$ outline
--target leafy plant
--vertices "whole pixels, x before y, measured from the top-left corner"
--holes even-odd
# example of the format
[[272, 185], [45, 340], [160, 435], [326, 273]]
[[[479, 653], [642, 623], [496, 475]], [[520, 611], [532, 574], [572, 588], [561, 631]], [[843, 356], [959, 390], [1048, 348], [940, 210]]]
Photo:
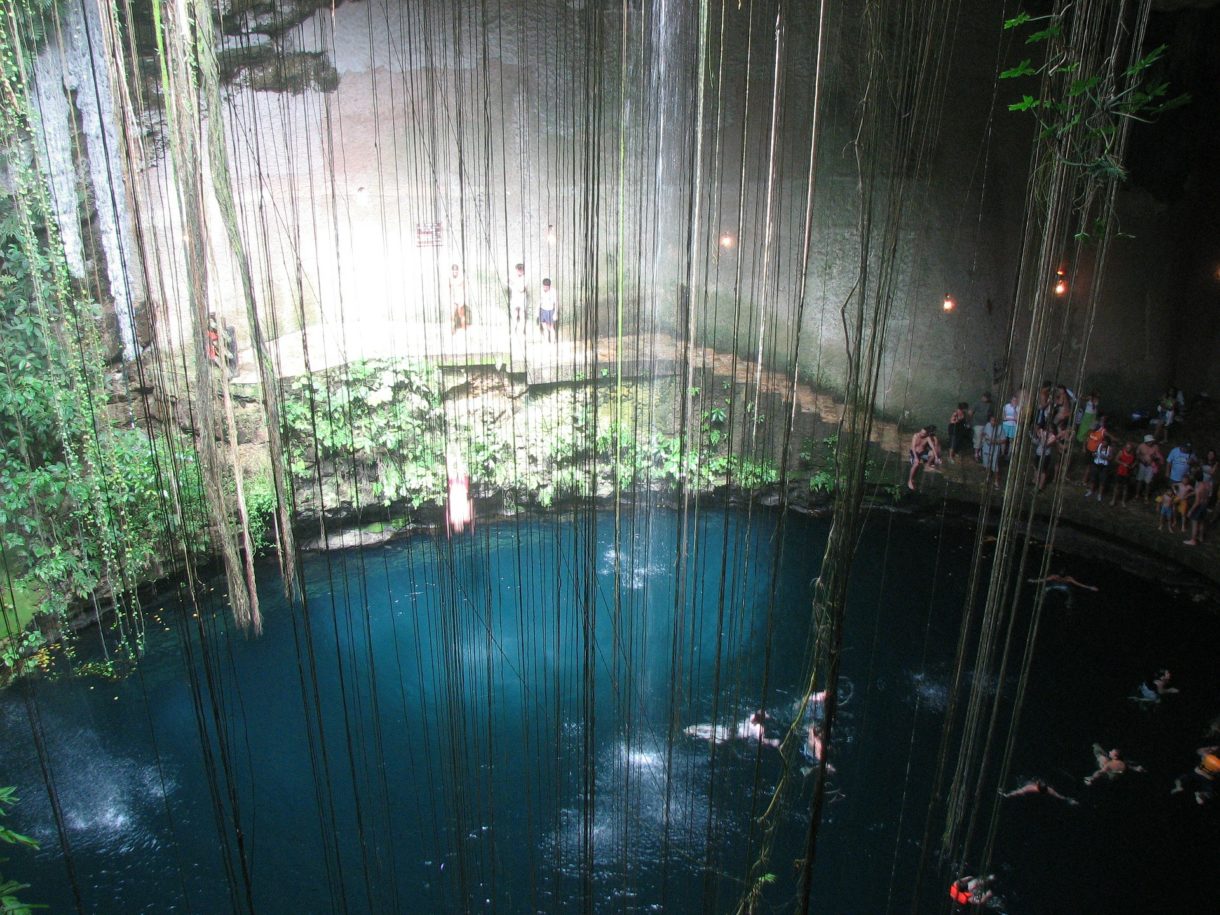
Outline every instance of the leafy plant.
[[[11, 879], [5, 879], [0, 874], [0, 913], [21, 915], [46, 906], [23, 903], [16, 895], [20, 891], [28, 888], [28, 884], [20, 883]], [[39, 844], [29, 837], [14, 831], [0, 823], [0, 840], [10, 845], [20, 846], [33, 850], [39, 850]], [[7, 810], [18, 802], [13, 786], [0, 787], [0, 817], [8, 816]]]
[[1099, 67], [1108, 62], [1089, 64], [1070, 53], [1064, 12], [1034, 18], [1024, 11], [1004, 22], [1004, 30], [1032, 28], [1025, 38], [1025, 45], [1041, 45], [1045, 51], [1043, 64], [1035, 65], [1031, 56], [1000, 72], [999, 79], [1047, 78], [1038, 94], [1023, 94], [1019, 100], [1008, 105], [1008, 110], [1033, 114], [1041, 129], [1040, 138], [1060, 143], [1062, 155], [1093, 177], [1125, 179], [1127, 174], [1118, 152], [1119, 133], [1118, 123], [1122, 118], [1148, 122], [1160, 114], [1190, 102], [1187, 94], [1171, 95], [1169, 83], [1156, 75], [1167, 46], [1162, 44], [1143, 55], [1121, 71], [1121, 80], [1115, 80]]

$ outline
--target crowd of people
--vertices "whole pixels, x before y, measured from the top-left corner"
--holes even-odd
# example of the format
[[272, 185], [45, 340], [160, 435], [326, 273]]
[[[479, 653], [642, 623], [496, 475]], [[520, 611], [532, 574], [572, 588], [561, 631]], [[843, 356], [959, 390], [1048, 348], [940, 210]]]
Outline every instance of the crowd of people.
[[[959, 402], [948, 419], [947, 459], [954, 463], [968, 452], [984, 470], [986, 482], [997, 488], [1017, 449], [1021, 417], [1027, 417], [1027, 445], [1032, 453], [1035, 485], [1040, 492], [1061, 473], [1067, 483], [1079, 483], [1085, 498], [1122, 506], [1136, 501], [1154, 506], [1157, 529], [1185, 535], [1184, 544], [1192, 547], [1202, 542], [1208, 527], [1218, 520], [1216, 477], [1220, 464], [1216, 449], [1197, 450], [1189, 440], [1171, 444], [1170, 436], [1184, 424], [1185, 400], [1181, 392], [1171, 387], [1149, 414], [1133, 414], [1134, 427], [1119, 423], [1103, 409], [1096, 391], [1080, 399], [1064, 386], [1044, 384], [1031, 398], [1018, 393], [999, 406], [984, 392], [974, 404]], [[915, 432], [910, 442], [908, 488], [914, 491], [919, 470], [938, 471], [944, 458], [935, 425], [928, 425]]]

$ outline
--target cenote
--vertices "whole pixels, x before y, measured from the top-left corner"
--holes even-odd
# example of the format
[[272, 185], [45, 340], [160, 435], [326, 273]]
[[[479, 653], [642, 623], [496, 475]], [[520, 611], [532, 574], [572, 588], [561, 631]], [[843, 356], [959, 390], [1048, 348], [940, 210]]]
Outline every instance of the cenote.
[[[826, 542], [826, 522], [762, 511], [653, 509], [506, 520], [452, 540], [428, 536], [308, 558], [305, 599], [288, 606], [269, 570], [261, 583], [267, 630], [254, 640], [232, 631], [218, 599], [198, 618], [188, 618], [174, 598], [150, 614], [147, 655], [127, 677], [27, 678], [0, 696], [0, 767], [18, 788], [24, 825], [43, 845], [23, 874], [55, 912], [74, 908], [73, 879], [85, 911], [521, 911], [725, 911], [737, 907], [760, 839], [755, 823], [784, 769], [778, 750], [741, 738], [715, 745], [684, 732], [691, 724], [730, 724], [765, 706], [773, 737], [792, 721], [809, 631], [810, 585]], [[1003, 801], [993, 862], [1007, 912], [1109, 911], [1190, 910], [1217, 890], [1215, 817], [1167, 793], [1173, 776], [1186, 769], [1211, 700], [1220, 623], [1197, 604], [1116, 568], [1078, 558], [1072, 571], [1101, 585], [1100, 593], [1049, 598], [1015, 752], [1015, 777], [1041, 776], [1081, 806], [1032, 797]], [[840, 709], [813, 890], [818, 912], [874, 912], [943, 907], [942, 881], [916, 877], [974, 538], [950, 520], [879, 514], [866, 525], [849, 594]], [[815, 768], [797, 751], [788, 811], [779, 820], [770, 870], [781, 872], [800, 854]], [[1148, 772], [1086, 789], [1093, 740], [1120, 746]], [[1150, 712], [1126, 698], [1150, 667], [1171, 664], [1182, 693]], [[782, 909], [792, 906], [792, 883], [780, 872], [761, 904]], [[73, 871], [70, 881], [38, 755], [59, 807]]]

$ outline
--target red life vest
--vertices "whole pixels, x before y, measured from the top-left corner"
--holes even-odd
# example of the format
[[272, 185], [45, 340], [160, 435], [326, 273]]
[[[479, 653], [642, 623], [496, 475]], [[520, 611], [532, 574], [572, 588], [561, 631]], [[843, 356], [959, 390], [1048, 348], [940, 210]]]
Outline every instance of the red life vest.
[[970, 904], [972, 897], [970, 892], [959, 887], [956, 881], [949, 887], [949, 893], [950, 897], [956, 904], [964, 906]]
[[1086, 439], [1086, 449], [1090, 454], [1095, 453], [1098, 447], [1101, 443], [1106, 433], [1105, 430], [1100, 427], [1089, 433]]

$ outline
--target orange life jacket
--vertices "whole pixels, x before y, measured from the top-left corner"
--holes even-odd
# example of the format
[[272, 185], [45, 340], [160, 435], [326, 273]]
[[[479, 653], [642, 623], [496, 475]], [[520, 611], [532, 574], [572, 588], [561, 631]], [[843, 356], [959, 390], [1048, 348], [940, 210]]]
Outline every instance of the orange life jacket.
[[1103, 428], [1099, 427], [1089, 432], [1086, 441], [1086, 449], [1090, 454], [1095, 453], [1106, 433]]
[[949, 894], [951, 899], [958, 905], [966, 905], [970, 904], [972, 898], [971, 893], [966, 890], [959, 887], [956, 881], [949, 887]]

